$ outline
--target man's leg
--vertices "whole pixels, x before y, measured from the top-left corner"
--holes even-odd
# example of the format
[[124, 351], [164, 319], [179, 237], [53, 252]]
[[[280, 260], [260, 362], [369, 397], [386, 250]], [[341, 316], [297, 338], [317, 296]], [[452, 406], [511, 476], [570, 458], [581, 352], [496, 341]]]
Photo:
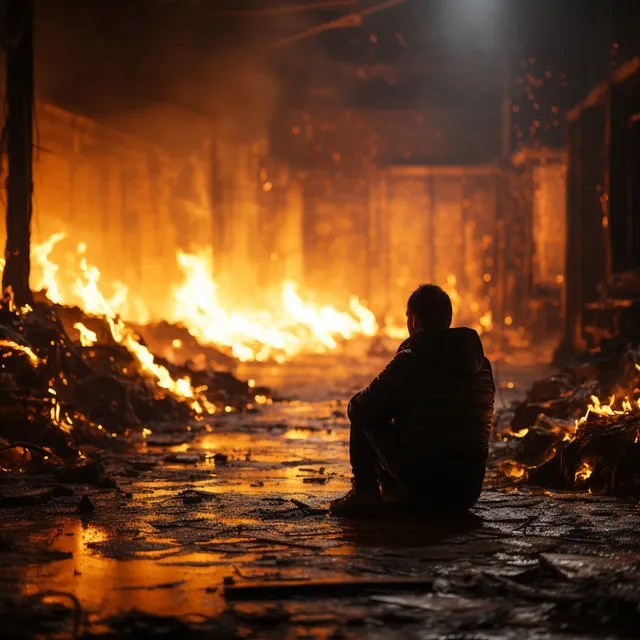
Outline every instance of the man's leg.
[[381, 512], [382, 504], [378, 483], [380, 470], [387, 473], [392, 472], [392, 465], [388, 464], [392, 457], [394, 448], [395, 432], [390, 424], [375, 425], [363, 427], [352, 424], [350, 434], [350, 459], [353, 475], [353, 489], [343, 498], [333, 500], [330, 506], [331, 512], [337, 515], [353, 516], [362, 515], [374, 515]]
[[378, 485], [377, 469], [379, 464], [377, 453], [374, 448], [368, 435], [368, 431], [363, 428], [352, 424], [350, 432], [350, 460], [353, 476], [353, 482], [357, 489], [361, 490], [377, 489]]

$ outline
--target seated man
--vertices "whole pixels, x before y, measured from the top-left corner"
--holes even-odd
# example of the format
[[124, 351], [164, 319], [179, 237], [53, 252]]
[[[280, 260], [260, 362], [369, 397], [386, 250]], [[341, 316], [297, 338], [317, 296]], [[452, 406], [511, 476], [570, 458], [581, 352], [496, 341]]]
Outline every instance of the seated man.
[[495, 390], [490, 363], [484, 355], [482, 344], [475, 330], [468, 328], [451, 328], [452, 308], [450, 297], [437, 285], [420, 285], [410, 296], [407, 306], [407, 324], [410, 337], [401, 344], [396, 355], [381, 373], [366, 388], [355, 395], [349, 403], [348, 415], [351, 422], [350, 443], [350, 460], [353, 472], [352, 489], [347, 495], [332, 502], [329, 508], [334, 515], [375, 515], [386, 502], [401, 502], [410, 509], [445, 512], [464, 512], [475, 504], [481, 492], [488, 452], [488, 442], [492, 424]]

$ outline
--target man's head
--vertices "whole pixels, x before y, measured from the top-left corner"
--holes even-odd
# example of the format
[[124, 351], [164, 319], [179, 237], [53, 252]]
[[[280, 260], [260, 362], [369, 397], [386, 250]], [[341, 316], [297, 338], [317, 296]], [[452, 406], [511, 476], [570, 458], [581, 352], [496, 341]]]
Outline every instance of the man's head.
[[431, 331], [441, 331], [450, 328], [452, 320], [452, 306], [450, 298], [444, 290], [435, 284], [421, 284], [409, 297], [407, 305], [407, 325], [410, 336], [420, 330]]

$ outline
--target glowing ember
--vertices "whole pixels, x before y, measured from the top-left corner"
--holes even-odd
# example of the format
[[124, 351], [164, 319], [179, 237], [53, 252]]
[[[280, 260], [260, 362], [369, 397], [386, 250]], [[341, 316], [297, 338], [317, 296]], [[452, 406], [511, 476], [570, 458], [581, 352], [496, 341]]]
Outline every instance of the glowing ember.
[[79, 322], [73, 325], [75, 329], [77, 329], [80, 335], [80, 342], [83, 347], [90, 347], [94, 345], [97, 341], [97, 337], [96, 333], [87, 328], [84, 324]]
[[640, 398], [632, 401], [627, 397], [621, 402], [620, 409], [615, 409], [616, 398], [614, 394], [609, 398], [607, 403], [603, 403], [598, 397], [591, 395], [591, 401], [588, 405], [585, 415], [576, 420], [576, 428], [587, 422], [590, 414], [613, 417], [620, 416], [630, 413], [636, 409], [640, 409]]
[[493, 328], [492, 312], [487, 309], [481, 317], [479, 321], [480, 326], [484, 332], [490, 332]]
[[50, 261], [49, 257], [55, 245], [65, 238], [65, 234], [61, 232], [53, 235], [43, 243], [35, 245], [32, 249], [32, 258], [34, 262], [34, 266], [38, 266], [41, 271], [40, 277], [34, 286], [35, 290], [46, 290], [48, 298], [55, 303], [61, 304], [63, 299], [59, 290], [56, 275], [59, 269], [58, 265]]
[[[21, 353], [27, 356], [33, 366], [36, 367], [40, 365], [43, 361], [35, 354], [31, 348], [27, 346], [21, 345], [12, 340], [2, 339], [0, 342], [0, 348], [10, 349], [17, 352]], [[4, 356], [10, 355], [11, 352], [7, 352]]]
[[578, 482], [580, 481], [583, 482], [590, 478], [591, 474], [592, 476], [593, 468], [585, 461], [583, 461], [578, 469], [575, 474], [575, 481]]
[[515, 479], [521, 479], [525, 476], [527, 468], [523, 465], [513, 460], [507, 460], [500, 463], [500, 468], [503, 474], [507, 477]]

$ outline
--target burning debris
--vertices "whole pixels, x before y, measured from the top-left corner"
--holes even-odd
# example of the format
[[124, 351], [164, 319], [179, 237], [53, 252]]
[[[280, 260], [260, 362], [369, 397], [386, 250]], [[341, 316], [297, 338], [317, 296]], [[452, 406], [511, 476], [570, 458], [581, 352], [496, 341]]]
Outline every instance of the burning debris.
[[522, 482], [557, 489], [579, 489], [625, 496], [640, 497], [640, 351], [637, 344], [629, 344], [619, 339], [603, 341], [598, 352], [584, 354], [574, 367], [539, 381], [531, 389], [526, 400], [514, 408], [509, 419], [499, 421], [505, 426], [498, 427], [498, 435], [504, 441], [509, 457], [499, 462], [499, 472], [516, 483]]
[[[73, 257], [77, 265], [72, 281], [49, 256], [65, 235], [59, 232], [32, 250], [38, 293], [33, 307], [16, 308], [9, 294], [0, 310], [0, 410], [4, 417], [0, 432], [2, 448], [0, 467], [4, 472], [89, 465], [82, 452], [116, 446], [122, 441], [145, 438], [162, 424], [189, 424], [216, 414], [252, 408], [270, 401], [269, 390], [238, 380], [229, 372], [239, 361], [273, 359], [279, 363], [302, 351], [319, 352], [335, 349], [339, 343], [357, 336], [372, 336], [380, 332], [374, 315], [353, 296], [347, 313], [330, 306], [318, 307], [302, 302], [292, 281], [283, 285], [283, 316], [279, 320], [265, 313], [257, 321], [219, 305], [216, 284], [210, 276], [211, 264], [207, 257], [180, 253], [177, 260], [186, 281], [174, 290], [173, 324], [165, 321], [148, 324], [142, 304], [128, 305], [128, 288], [114, 281], [114, 295], [108, 300], [100, 285], [100, 271], [86, 260], [87, 246], [80, 242]], [[121, 310], [142, 307], [137, 324], [124, 321]]]
[[169, 422], [185, 424], [200, 420], [219, 411], [228, 412], [252, 407], [268, 396], [268, 390], [251, 387], [227, 372], [176, 364], [153, 354], [139, 335], [118, 316], [99, 289], [97, 272], [82, 259], [82, 277], [77, 280], [77, 289], [85, 303], [84, 311], [76, 307], [65, 307], [43, 298], [30, 307], [16, 309], [10, 295], [0, 309], [0, 411], [2, 418], [0, 429], [0, 469], [5, 472], [54, 468], [59, 471], [69, 464], [78, 468], [88, 465], [82, 451], [116, 446], [118, 439], [144, 439], [158, 425]]
[[[225, 366], [250, 361], [273, 361], [281, 363], [301, 353], [325, 353], [350, 340], [361, 337], [367, 340], [380, 333], [398, 334], [396, 327], [380, 327], [373, 313], [355, 296], [351, 296], [347, 311], [339, 310], [331, 305], [322, 305], [303, 300], [299, 292], [300, 286], [293, 280], [284, 280], [279, 291], [267, 292], [266, 300], [272, 302], [263, 308], [232, 303], [227, 292], [223, 303], [219, 285], [213, 278], [213, 260], [210, 249], [192, 253], [177, 251], [176, 262], [182, 281], [169, 287], [161, 317], [151, 317], [149, 301], [132, 294], [121, 281], [110, 282], [114, 295], [110, 298], [96, 296], [96, 286], [102, 275], [96, 267], [88, 265], [86, 257], [87, 245], [79, 243], [76, 250], [61, 256], [60, 262], [74, 267], [62, 270], [50, 256], [65, 239], [64, 233], [57, 233], [32, 249], [36, 288], [44, 291], [51, 302], [79, 306], [89, 313], [107, 316], [115, 313], [155, 343], [158, 333], [167, 334], [173, 325], [175, 349], [194, 343], [215, 350], [212, 359]], [[82, 272], [83, 278], [77, 279], [78, 270]]]

